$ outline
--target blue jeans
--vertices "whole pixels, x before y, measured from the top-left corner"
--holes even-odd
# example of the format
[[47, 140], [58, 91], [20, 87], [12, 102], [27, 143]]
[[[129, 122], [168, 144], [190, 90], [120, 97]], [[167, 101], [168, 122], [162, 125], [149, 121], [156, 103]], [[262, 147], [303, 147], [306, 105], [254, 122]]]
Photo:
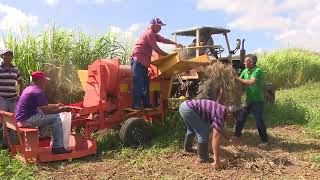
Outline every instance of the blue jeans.
[[6, 99], [0, 98], [0, 110], [2, 110], [8, 112], [14, 112], [15, 110], [16, 103], [17, 99], [16, 98], [10, 99]]
[[40, 136], [44, 136], [48, 127], [51, 126], [52, 128], [53, 141], [52, 146], [54, 148], [63, 147], [63, 138], [62, 123], [59, 114], [51, 114], [45, 115], [42, 111], [38, 110], [38, 113], [32, 116], [28, 119], [24, 121], [21, 122], [23, 127], [38, 127], [40, 132]]
[[179, 108], [179, 112], [185, 123], [187, 128], [186, 136], [192, 136], [196, 135], [197, 137], [198, 143], [206, 143], [209, 141], [209, 137], [211, 130], [209, 123], [207, 123], [203, 120], [202, 120], [200, 116], [189, 107], [186, 103], [187, 102], [183, 102], [180, 106]]
[[268, 137], [265, 124], [263, 120], [263, 108], [264, 102], [248, 102], [246, 107], [241, 111], [239, 118], [236, 124], [235, 135], [235, 136], [240, 137], [242, 134], [242, 130], [246, 121], [247, 117], [250, 112], [253, 112], [256, 120], [256, 124], [259, 134], [260, 137], [263, 142], [267, 142], [268, 141]]
[[[10, 99], [6, 99], [0, 98], [0, 110], [8, 112], [12, 112], [13, 113], [15, 112], [15, 108], [17, 99], [15, 98]], [[17, 139], [15, 131], [11, 129], [8, 129], [9, 137], [11, 138], [11, 142], [14, 142], [12, 143], [17, 144]], [[3, 125], [4, 124], [0, 123], [0, 133], [1, 133], [0, 137], [0, 141], [2, 141], [7, 148], [8, 145], [7, 140], [3, 138]]]
[[131, 62], [131, 67], [133, 83], [133, 102], [132, 106], [135, 107], [142, 107], [141, 104], [141, 100], [143, 103], [144, 107], [150, 107], [150, 101], [149, 88], [150, 84], [148, 76], [148, 68], [147, 68], [140, 63], [135, 60], [132, 59]]

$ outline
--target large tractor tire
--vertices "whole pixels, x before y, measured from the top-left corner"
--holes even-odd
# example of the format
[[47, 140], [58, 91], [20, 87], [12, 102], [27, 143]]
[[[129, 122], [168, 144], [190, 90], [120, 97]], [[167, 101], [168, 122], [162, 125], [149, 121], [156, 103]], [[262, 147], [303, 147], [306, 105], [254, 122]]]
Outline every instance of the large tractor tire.
[[119, 132], [120, 139], [122, 143], [126, 146], [139, 146], [145, 144], [151, 140], [151, 138], [150, 125], [143, 119], [138, 117], [134, 117], [126, 120], [122, 125]]
[[273, 105], [275, 102], [275, 89], [272, 84], [273, 83], [267, 83], [265, 87], [265, 102], [267, 106]]

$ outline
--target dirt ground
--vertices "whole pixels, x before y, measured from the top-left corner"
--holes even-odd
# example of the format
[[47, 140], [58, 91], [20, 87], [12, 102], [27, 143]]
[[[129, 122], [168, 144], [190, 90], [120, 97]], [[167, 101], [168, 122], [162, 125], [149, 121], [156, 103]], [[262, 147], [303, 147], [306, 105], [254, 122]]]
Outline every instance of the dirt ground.
[[241, 140], [241, 144], [237, 146], [233, 146], [229, 144], [223, 144], [221, 153], [225, 168], [218, 171], [213, 169], [211, 164], [198, 164], [196, 154], [186, 154], [181, 150], [168, 154], [163, 154], [149, 157], [135, 161], [130, 161], [130, 159], [93, 158], [77, 163], [64, 163], [57, 165], [50, 165], [40, 166], [40, 173], [36, 176], [41, 179], [138, 179], [320, 179], [320, 170], [319, 165], [311, 163], [310, 156], [315, 153], [320, 154], [320, 140], [308, 137], [302, 128], [297, 126], [285, 126], [281, 127], [269, 128], [270, 144], [266, 146], [261, 146], [256, 130], [252, 129], [246, 130]]

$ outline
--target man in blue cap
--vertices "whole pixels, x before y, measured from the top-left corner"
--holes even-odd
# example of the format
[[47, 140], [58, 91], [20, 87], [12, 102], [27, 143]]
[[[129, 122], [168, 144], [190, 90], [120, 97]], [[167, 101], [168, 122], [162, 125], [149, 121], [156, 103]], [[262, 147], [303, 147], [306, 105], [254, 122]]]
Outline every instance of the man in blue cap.
[[[132, 109], [138, 109], [149, 108], [151, 107], [150, 103], [149, 90], [148, 68], [151, 62], [152, 51], [156, 51], [159, 55], [164, 56], [169, 55], [158, 47], [157, 42], [161, 42], [167, 44], [172, 44], [182, 48], [182, 44], [177, 43], [163, 37], [158, 34], [160, 31], [162, 26], [166, 26], [159, 18], [155, 18], [150, 21], [150, 26], [146, 29], [137, 42], [134, 47], [131, 63], [131, 67], [133, 80], [133, 100]], [[141, 101], [143, 102], [143, 106], [141, 105]]]

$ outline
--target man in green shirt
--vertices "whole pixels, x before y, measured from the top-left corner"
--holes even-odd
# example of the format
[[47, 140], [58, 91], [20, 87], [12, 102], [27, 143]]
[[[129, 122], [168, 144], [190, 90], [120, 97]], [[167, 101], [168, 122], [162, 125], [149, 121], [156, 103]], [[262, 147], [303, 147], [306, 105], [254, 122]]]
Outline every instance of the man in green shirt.
[[242, 84], [246, 85], [246, 105], [241, 113], [239, 118], [236, 124], [235, 136], [240, 137], [246, 120], [249, 113], [253, 111], [256, 121], [256, 125], [261, 139], [263, 143], [268, 143], [268, 137], [265, 124], [263, 120], [263, 116], [264, 94], [264, 84], [265, 86], [264, 78], [264, 74], [261, 68], [256, 66], [257, 60], [257, 55], [248, 54], [246, 57], [244, 62], [245, 68], [242, 72], [239, 78], [237, 78]]

